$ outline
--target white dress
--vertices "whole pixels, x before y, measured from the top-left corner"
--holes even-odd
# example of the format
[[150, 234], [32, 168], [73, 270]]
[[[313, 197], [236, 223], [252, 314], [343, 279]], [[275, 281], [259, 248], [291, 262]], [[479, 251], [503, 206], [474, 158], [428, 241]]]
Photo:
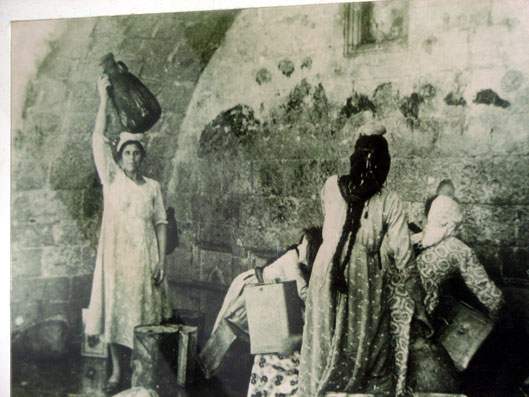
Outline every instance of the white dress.
[[133, 348], [134, 326], [146, 324], [159, 324], [163, 318], [172, 316], [167, 294], [167, 280], [157, 287], [153, 281], [152, 272], [159, 259], [156, 225], [168, 222], [167, 221], [159, 182], [145, 177], [145, 183], [140, 185], [128, 178], [114, 160], [111, 150], [104, 137], [94, 134], [92, 141], [94, 159], [99, 176], [103, 185], [104, 209], [89, 307], [85, 319], [85, 334], [90, 335], [102, 335], [106, 343], [116, 343]]

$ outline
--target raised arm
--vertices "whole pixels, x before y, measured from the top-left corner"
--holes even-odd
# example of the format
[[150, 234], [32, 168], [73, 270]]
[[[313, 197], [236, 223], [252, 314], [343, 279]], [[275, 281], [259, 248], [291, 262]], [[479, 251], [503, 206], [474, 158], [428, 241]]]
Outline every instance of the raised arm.
[[98, 79], [97, 85], [100, 98], [100, 102], [96, 118], [94, 130], [92, 136], [92, 147], [94, 160], [98, 174], [102, 183], [106, 184], [111, 181], [118, 167], [114, 160], [108, 140], [105, 136], [106, 122], [106, 113], [108, 101], [108, 96], [107, 87], [111, 86], [107, 77], [103, 76]]
[[460, 269], [463, 280], [467, 286], [475, 295], [479, 300], [488, 310], [491, 318], [496, 319], [499, 317], [500, 311], [504, 303], [503, 293], [490, 278], [475, 254], [469, 247], [466, 247], [460, 251], [467, 257], [460, 264]]

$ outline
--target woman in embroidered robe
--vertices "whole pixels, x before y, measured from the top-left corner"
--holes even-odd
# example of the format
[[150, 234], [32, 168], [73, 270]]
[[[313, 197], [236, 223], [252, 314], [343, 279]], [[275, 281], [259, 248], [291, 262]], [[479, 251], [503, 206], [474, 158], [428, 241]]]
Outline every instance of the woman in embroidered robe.
[[[400, 396], [406, 394], [406, 378], [410, 324], [415, 308], [412, 289], [416, 282], [413, 275], [413, 253], [403, 204], [397, 195], [383, 187], [390, 167], [390, 157], [387, 142], [383, 136], [386, 130], [383, 126], [375, 125], [366, 131], [369, 135], [360, 134], [350, 160], [350, 173], [340, 177], [332, 176], [325, 182], [321, 194], [324, 215], [323, 242], [315, 261], [309, 285], [306, 303], [305, 322], [301, 353], [299, 396], [318, 397], [328, 392], [373, 393], [377, 395]], [[387, 261], [380, 259], [387, 256], [393, 260]]]
[[109, 141], [104, 135], [106, 124], [107, 89], [110, 85], [107, 77], [101, 77], [98, 81], [100, 103], [92, 139], [93, 155], [98, 174], [103, 186], [104, 209], [89, 307], [85, 317], [85, 333], [91, 337], [100, 336], [109, 345], [112, 362], [112, 373], [106, 385], [107, 392], [114, 393], [119, 385], [121, 374], [117, 344], [132, 349], [134, 327], [143, 324], [158, 324], [165, 318], [170, 318], [171, 310], [167, 294], [167, 286], [165, 274], [166, 216], [159, 182], [141, 175], [140, 166], [145, 154], [141, 139], [141, 134], [121, 133], [117, 148], [117, 163], [114, 159]]
[[489, 277], [486, 271], [479, 261], [473, 250], [456, 237], [458, 229], [463, 219], [459, 205], [454, 197], [455, 188], [451, 180], [443, 180], [438, 187], [436, 196], [427, 210], [427, 223], [423, 232], [413, 235], [412, 240], [418, 244], [422, 251], [417, 258], [417, 266], [426, 296], [424, 303], [429, 314], [433, 313], [439, 302], [439, 289], [441, 284], [450, 277], [458, 273], [461, 275], [466, 285], [479, 300], [489, 311], [489, 315], [494, 319], [498, 317], [503, 303], [503, 295], [501, 291]]

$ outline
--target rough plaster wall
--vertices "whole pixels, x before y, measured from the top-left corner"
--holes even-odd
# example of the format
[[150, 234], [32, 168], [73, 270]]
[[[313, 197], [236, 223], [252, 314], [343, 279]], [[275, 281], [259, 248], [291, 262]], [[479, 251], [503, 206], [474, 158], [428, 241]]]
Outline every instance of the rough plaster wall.
[[370, 106], [387, 126], [393, 161], [388, 184], [407, 201], [411, 220], [422, 222], [422, 205], [442, 178], [453, 178], [466, 215], [462, 238], [475, 248], [492, 276], [527, 276], [529, 231], [529, 56], [525, 44], [529, 38], [529, 5], [523, 1], [498, 1], [412, 0], [409, 4], [407, 45], [366, 49], [349, 58], [343, 55], [343, 10], [341, 5], [255, 9], [242, 11], [203, 73], [195, 90], [181, 128], [169, 196], [181, 225], [189, 225], [185, 234], [195, 249], [183, 248], [173, 257], [175, 273], [190, 279], [229, 281], [235, 274], [298, 240], [300, 227], [322, 222], [319, 194], [324, 179], [334, 173], [347, 171], [347, 160], [356, 137], [356, 128], [371, 116]]
[[[180, 124], [200, 73], [224, 36], [237, 12], [231, 12], [166, 14], [55, 21], [55, 33], [48, 42], [26, 35], [21, 45], [33, 46], [36, 51], [32, 56], [20, 57], [26, 64], [18, 70], [30, 70], [17, 80], [13, 97], [24, 99], [20, 107], [15, 107], [15, 118], [20, 119], [13, 132], [12, 273], [12, 323], [15, 330], [51, 315], [62, 314], [69, 318], [78, 336], [81, 308], [88, 304], [102, 204], [101, 189], [92, 160], [90, 140], [98, 104], [95, 81], [100, 72], [99, 59], [108, 52], [112, 52], [157, 95], [163, 110], [162, 118], [149, 133], [147, 148], [149, 155], [145, 165], [146, 174], [159, 180], [165, 185], [180, 131]], [[120, 129], [112, 112], [109, 116], [109, 134], [116, 135]]]

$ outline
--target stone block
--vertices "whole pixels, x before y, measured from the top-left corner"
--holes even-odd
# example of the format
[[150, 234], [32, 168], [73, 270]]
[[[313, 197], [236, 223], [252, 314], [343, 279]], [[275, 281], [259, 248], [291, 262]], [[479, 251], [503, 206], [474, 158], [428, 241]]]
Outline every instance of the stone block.
[[450, 179], [454, 183], [456, 190], [456, 195], [461, 202], [468, 203], [485, 203], [483, 192], [477, 187], [480, 180], [479, 176], [485, 174], [491, 157], [441, 157], [439, 158], [433, 158], [428, 160], [428, 168], [426, 169], [428, 181], [428, 196], [434, 194], [440, 181], [444, 179]]
[[92, 274], [95, 268], [96, 260], [97, 250], [96, 246], [89, 245], [81, 246], [81, 260], [82, 266], [78, 269], [76, 274]]
[[37, 276], [41, 274], [41, 261], [44, 254], [42, 248], [18, 248], [12, 250], [11, 257], [11, 271], [12, 277], [21, 276]]
[[504, 262], [500, 255], [501, 250], [501, 246], [489, 244], [473, 244], [471, 247], [475, 252], [480, 262], [484, 267], [489, 275], [495, 282], [500, 283], [502, 279]]
[[[166, 204], [167, 207], [172, 206], [175, 210], [175, 216], [178, 226], [183, 223], [191, 222], [193, 218], [193, 214], [192, 205], [194, 196], [192, 194], [188, 194], [182, 191], [182, 192], [175, 195], [174, 196], [171, 201]], [[180, 227], [179, 230], [180, 233]]]
[[[91, 133], [95, 124], [95, 119], [99, 104], [99, 97], [97, 91], [95, 76], [93, 80], [88, 79], [88, 75], [86, 80], [73, 81], [68, 84], [67, 89], [68, 92], [62, 95], [69, 95], [72, 99], [69, 104], [69, 110], [71, 113], [64, 115], [71, 128], [77, 127], [77, 130], [82, 133], [84, 131], [88, 137]], [[69, 119], [75, 118], [77, 122], [72, 124]], [[78, 119], [82, 117], [83, 122], [79, 124]]]
[[47, 183], [47, 168], [42, 165], [41, 160], [34, 159], [31, 151], [26, 148], [20, 149], [13, 148], [13, 157], [11, 173], [11, 178], [13, 190], [18, 191], [36, 190], [43, 189]]
[[70, 34], [65, 35], [61, 38], [60, 45], [57, 49], [57, 56], [63, 59], [74, 60], [78, 60], [84, 58], [88, 52], [88, 49], [92, 35], [96, 20], [95, 18], [83, 18], [81, 19], [71, 20], [67, 22], [68, 26], [67, 28]]
[[42, 255], [41, 262], [43, 275], [47, 277], [62, 276], [73, 276], [81, 273], [82, 265], [81, 246], [49, 246], [42, 249]]
[[213, 282], [224, 285], [228, 285], [230, 280], [232, 279], [232, 256], [231, 252], [224, 252], [205, 249], [200, 249], [198, 257], [200, 272], [200, 279], [203, 281]]
[[313, 199], [306, 199], [299, 201], [299, 208], [296, 214], [292, 214], [296, 218], [293, 218], [295, 225], [302, 228], [307, 227], [313, 225], [318, 226], [323, 224], [323, 215], [322, 210], [321, 199], [318, 197]]
[[[319, 171], [320, 177], [322, 184], [322, 188], [324, 182], [332, 175], [347, 173], [348, 169], [342, 167], [341, 160], [339, 159], [327, 159], [319, 161]], [[321, 188], [317, 191], [316, 196], [318, 196]], [[347, 166], [349, 165], [349, 161], [347, 158]]]
[[38, 247], [53, 244], [53, 226], [49, 224], [23, 223], [13, 225], [11, 239], [13, 245], [27, 248], [30, 247]]
[[62, 58], [58, 56], [57, 51], [59, 47], [58, 43], [54, 47], [53, 44], [51, 50], [40, 64], [38, 68], [37, 74], [37, 78], [44, 76], [55, 79], [63, 79], [71, 73], [75, 65], [75, 61], [72, 62], [72, 60], [67, 58]]
[[[41, 151], [43, 147], [55, 148], [57, 145], [57, 139], [60, 135], [61, 128], [63, 123], [62, 114], [46, 110], [35, 105], [34, 107], [26, 108], [26, 116], [24, 122], [22, 131], [17, 136], [17, 144], [21, 144], [29, 150], [33, 158], [37, 159], [41, 159]], [[56, 109], [56, 112], [64, 112], [64, 108], [60, 109]], [[30, 94], [37, 95], [35, 92]], [[65, 107], [64, 102], [61, 106]]]
[[274, 197], [270, 196], [265, 198], [264, 203], [265, 204], [271, 225], [282, 228], [281, 227], [294, 224], [299, 217], [298, 215], [300, 204], [300, 200], [293, 197]]
[[42, 312], [41, 314], [43, 319], [59, 315], [68, 318], [70, 311], [70, 302], [65, 301], [61, 302], [43, 302], [42, 307]]
[[324, 181], [324, 179], [320, 171], [318, 160], [308, 160], [306, 161], [286, 161], [282, 162], [284, 169], [284, 177], [285, 195], [302, 198], [310, 197], [318, 193]]
[[159, 17], [155, 25], [153, 30], [154, 36], [158, 39], [174, 39], [174, 37], [179, 37], [182, 33], [186, 22], [184, 18], [182, 18], [182, 14], [159, 14]]
[[54, 224], [51, 228], [51, 233], [53, 237], [53, 241], [52, 244], [59, 245], [76, 245], [82, 243], [84, 240], [84, 238], [79, 227], [77, 223], [73, 222], [60, 222]]
[[29, 326], [34, 324], [41, 319], [43, 319], [43, 310], [42, 301], [22, 301], [20, 302], [13, 302], [11, 306], [11, 331], [15, 332], [19, 330], [24, 329]]
[[[48, 111], [54, 115], [61, 115], [60, 109], [64, 109], [66, 106], [68, 95], [67, 89], [68, 87], [65, 81], [60, 79], [53, 79], [43, 76], [43, 77], [35, 81], [31, 94], [36, 96], [35, 101], [35, 107], [42, 109], [48, 109]], [[58, 122], [62, 120], [59, 116], [56, 120]], [[95, 87], [92, 86], [95, 95]]]
[[221, 247], [226, 250], [233, 245], [234, 233], [234, 228], [231, 224], [215, 223], [214, 222], [208, 223], [202, 223], [196, 222], [194, 225], [195, 229], [193, 242], [203, 245], [207, 245], [211, 247]]
[[528, 280], [529, 278], [529, 250], [527, 246], [523, 247], [511, 247], [507, 246], [501, 248], [499, 251], [499, 255], [503, 269], [503, 276], [507, 278], [518, 278]]
[[414, 201], [418, 202], [423, 201], [426, 199], [425, 188], [427, 184], [426, 175], [426, 170], [428, 166], [428, 161], [418, 157], [408, 158], [401, 158], [397, 157], [392, 159], [391, 169], [386, 183], [389, 189], [397, 192], [404, 201]]
[[215, 223], [215, 222], [234, 225], [238, 224], [240, 217], [241, 198], [237, 196], [222, 196], [217, 194], [215, 195], [194, 195], [191, 206], [192, 210], [192, 218], [194, 222], [209, 223]]
[[178, 193], [183, 194], [190, 194], [197, 193], [197, 185], [198, 181], [195, 179], [199, 176], [198, 170], [195, 170], [195, 166], [190, 160], [185, 162], [180, 162], [176, 163], [175, 169], [173, 173], [173, 180], [176, 180], [175, 186]]
[[221, 165], [223, 171], [222, 176], [222, 194], [234, 194], [239, 195], [252, 193], [254, 190], [254, 174], [253, 169], [254, 167], [252, 163], [241, 158], [235, 158], [231, 159], [225, 159]]
[[477, 195], [479, 201], [497, 205], [516, 204], [526, 204], [529, 196], [529, 187], [527, 181], [529, 178], [529, 156], [497, 156], [487, 161], [480, 161], [479, 173], [477, 173], [476, 178], [472, 179]]
[[124, 28], [128, 37], [134, 37], [139, 41], [139, 39], [149, 39], [153, 37], [154, 29], [158, 22], [163, 16], [163, 14], [147, 14], [143, 15], [134, 15], [122, 16], [114, 22], [115, 24]]
[[46, 303], [51, 302], [57, 302], [55, 301], [64, 302], [70, 300], [70, 277], [51, 277], [44, 280], [43, 299]]
[[92, 279], [93, 277], [91, 273], [90, 275], [76, 276], [71, 278], [71, 302], [77, 302], [79, 307], [88, 307], [92, 286]]
[[171, 300], [173, 307], [190, 310], [197, 310], [200, 306], [200, 293], [197, 289], [189, 288], [184, 287], [176, 285], [170, 283], [170, 288]]
[[529, 246], [529, 206], [526, 205], [522, 206], [517, 206], [513, 208], [514, 214], [515, 240], [518, 246]]
[[79, 141], [73, 137], [69, 137], [66, 142], [62, 150], [54, 160], [51, 165], [50, 176], [50, 183], [53, 188], [57, 190], [62, 189], [85, 189], [93, 180], [95, 171], [95, 167], [90, 146], [85, 143]]
[[473, 205], [462, 205], [464, 221], [461, 227], [461, 234], [464, 241], [471, 244], [476, 243], [482, 243], [502, 245], [513, 245], [516, 243], [515, 228], [516, 211], [510, 207], [499, 207], [487, 205], [475, 204]]
[[285, 168], [282, 162], [276, 161], [264, 161], [262, 162], [256, 162], [253, 164], [256, 174], [256, 184], [255, 188], [258, 193], [262, 195], [278, 195], [285, 194]]
[[192, 250], [189, 248], [176, 248], [172, 254], [167, 257], [167, 275], [170, 280], [180, 281], [183, 280], [195, 280], [200, 278], [200, 269], [197, 263], [193, 259]]
[[214, 195], [222, 189], [222, 169], [220, 166], [216, 167], [211, 167], [211, 163], [212, 162], [208, 161], [201, 160], [194, 163], [192, 167], [193, 171], [198, 175], [197, 180], [197, 192], [201, 194]]
[[44, 290], [45, 280], [39, 277], [17, 276], [19, 277], [13, 277], [11, 283], [11, 303], [20, 302], [34, 302], [39, 301], [43, 299], [43, 294]]
[[[190, 222], [178, 222], [179, 242], [178, 248], [184, 248], [191, 249], [196, 239], [198, 230], [194, 227], [196, 226]], [[226, 234], [226, 231], [222, 232]]]
[[24, 223], [28, 223], [47, 224], [59, 221], [67, 218], [68, 214], [67, 210], [63, 203], [58, 198], [58, 192], [46, 189], [37, 189], [39, 190], [21, 191], [14, 192], [12, 199], [12, 214], [13, 224]]

